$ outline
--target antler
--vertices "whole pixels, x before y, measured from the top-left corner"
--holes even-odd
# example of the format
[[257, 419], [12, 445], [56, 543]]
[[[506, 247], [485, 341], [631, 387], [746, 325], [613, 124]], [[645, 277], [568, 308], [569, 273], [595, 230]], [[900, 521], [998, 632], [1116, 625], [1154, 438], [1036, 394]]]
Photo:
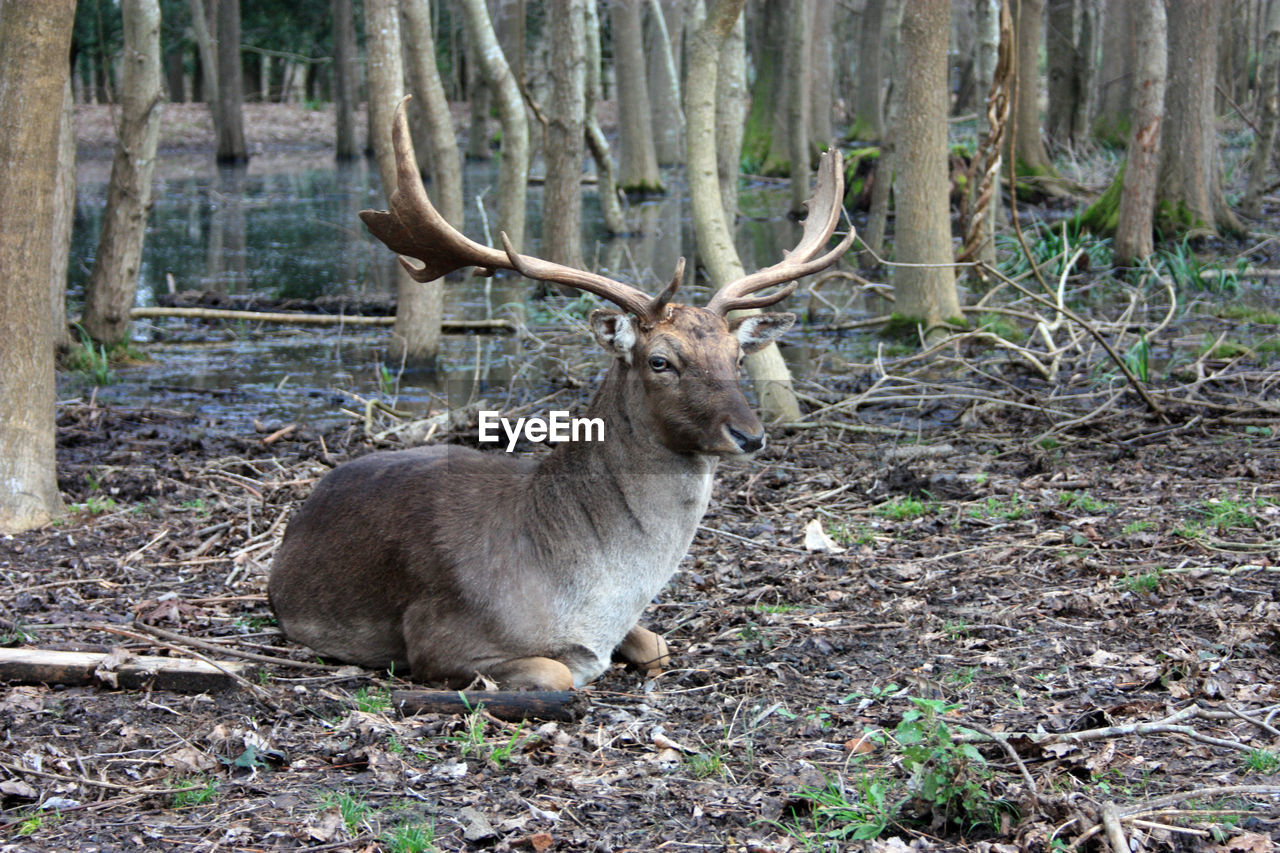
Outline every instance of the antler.
[[[707, 305], [707, 309], [724, 315], [733, 310], [762, 307], [776, 303], [792, 293], [797, 287], [796, 279], [819, 271], [835, 263], [852, 245], [855, 233], [851, 225], [847, 235], [835, 248], [820, 256], [814, 257], [825, 245], [834, 232], [842, 213], [843, 185], [842, 154], [833, 147], [820, 157], [815, 192], [806, 203], [808, 210], [801, 239], [794, 249], [785, 253], [783, 261], [726, 284], [717, 291]], [[791, 283], [767, 295], [755, 297], [750, 295], [783, 281]]]
[[[681, 281], [685, 261], [681, 259], [671, 283], [655, 298], [630, 285], [600, 275], [517, 253], [505, 233], [501, 234], [505, 253], [472, 241], [447, 222], [430, 202], [418, 170], [406, 116], [407, 95], [398, 105], [393, 121], [392, 138], [396, 159], [397, 185], [389, 200], [390, 211], [362, 210], [359, 215], [372, 234], [400, 256], [401, 263], [413, 278], [420, 282], [430, 281], [472, 265], [488, 276], [498, 269], [510, 269], [530, 278], [569, 286], [592, 293], [615, 304], [646, 322], [656, 322]], [[406, 259], [413, 258], [421, 262], [419, 267]]]

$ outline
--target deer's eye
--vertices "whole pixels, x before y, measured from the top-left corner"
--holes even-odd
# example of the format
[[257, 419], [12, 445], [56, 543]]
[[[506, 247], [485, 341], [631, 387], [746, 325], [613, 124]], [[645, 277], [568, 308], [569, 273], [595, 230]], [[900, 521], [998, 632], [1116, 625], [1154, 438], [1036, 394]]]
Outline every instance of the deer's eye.
[[655, 372], [662, 372], [671, 369], [670, 363], [665, 357], [655, 355], [649, 357], [648, 362], [649, 367]]

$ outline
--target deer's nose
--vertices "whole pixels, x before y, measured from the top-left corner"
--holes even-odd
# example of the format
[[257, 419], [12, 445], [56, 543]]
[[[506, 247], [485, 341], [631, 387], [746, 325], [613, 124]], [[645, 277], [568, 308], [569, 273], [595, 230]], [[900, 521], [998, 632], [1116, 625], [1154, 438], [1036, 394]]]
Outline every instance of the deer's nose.
[[765, 444], [766, 436], [763, 431], [757, 434], [748, 434], [741, 431], [732, 426], [728, 426], [727, 428], [730, 435], [740, 449], [742, 453], [751, 453], [760, 450]]

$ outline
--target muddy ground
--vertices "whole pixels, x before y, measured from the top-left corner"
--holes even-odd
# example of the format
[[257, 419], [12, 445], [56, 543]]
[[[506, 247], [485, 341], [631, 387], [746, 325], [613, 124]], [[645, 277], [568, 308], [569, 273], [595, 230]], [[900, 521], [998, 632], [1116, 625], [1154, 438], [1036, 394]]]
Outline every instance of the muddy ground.
[[[1243, 364], [1220, 411], [1165, 405], [1167, 420], [1152, 415], [1130, 394], [1083, 426], [1031, 443], [1047, 424], [1032, 408], [972, 404], [934, 414], [934, 427], [899, 431], [876, 405], [825, 413], [818, 428], [782, 430], [755, 460], [723, 467], [711, 509], [686, 561], [645, 618], [672, 643], [673, 667], [652, 680], [615, 668], [585, 691], [586, 715], [574, 722], [505, 723], [481, 714], [399, 715], [386, 691], [411, 686], [383, 672], [325, 669], [277, 633], [264, 596], [266, 573], [286, 519], [330, 465], [397, 439], [370, 440], [360, 422], [325, 433], [232, 426], [164, 408], [114, 409], [83, 402], [63, 404], [58, 417], [60, 484], [76, 510], [61, 524], [0, 542], [0, 625], [6, 645], [53, 649], [114, 649], [161, 655], [266, 656], [249, 681], [212, 694], [50, 685], [10, 686], [0, 699], [0, 849], [410, 850], [430, 832], [438, 849], [687, 850], [899, 849], [958, 850], [1052, 849], [1085, 836], [1085, 849], [1100, 849], [1103, 806], [1117, 806], [1126, 832], [1151, 849], [1267, 850], [1279, 834], [1280, 705], [1280, 441], [1266, 400], [1251, 408], [1237, 395], [1260, 371]], [[804, 530], [815, 519], [842, 552], [822, 552]], [[834, 403], [866, 388], [866, 377], [822, 392]], [[473, 428], [432, 439], [471, 441]]]

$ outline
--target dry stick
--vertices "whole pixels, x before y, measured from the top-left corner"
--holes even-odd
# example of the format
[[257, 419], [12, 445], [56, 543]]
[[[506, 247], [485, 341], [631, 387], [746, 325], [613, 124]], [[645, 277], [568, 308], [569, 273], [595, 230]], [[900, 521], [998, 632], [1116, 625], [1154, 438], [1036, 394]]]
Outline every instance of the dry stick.
[[203, 787], [194, 785], [184, 788], [148, 788], [140, 789], [133, 785], [123, 785], [96, 780], [90, 777], [79, 777], [53, 773], [20, 765], [13, 765], [0, 760], [0, 767], [16, 774], [28, 774], [60, 781], [72, 782], [112, 790], [123, 791], [138, 795], [170, 794], [184, 790], [193, 790]]
[[1114, 802], [1108, 801], [1103, 806], [1101, 810], [1101, 820], [1111, 846], [1114, 853], [1131, 853], [1128, 841], [1121, 826], [1117, 807]]
[[293, 668], [336, 672], [347, 668], [328, 664], [305, 662], [248, 652], [187, 636], [178, 634], [145, 623], [134, 623], [135, 627], [163, 639], [190, 646], [216, 652], [243, 659], [267, 664]]
[[223, 672], [232, 679], [250, 691], [261, 703], [272, 711], [281, 711], [280, 705], [267, 694], [265, 690], [225, 667], [218, 662], [189, 648], [149, 637], [144, 634], [139, 634], [112, 626], [98, 623], [93, 623], [85, 627], [146, 642], [156, 643], [173, 651], [185, 654], [189, 654]]
[[1005, 737], [982, 725], [971, 721], [961, 721], [958, 725], [973, 729], [985, 735], [1002, 747], [1005, 752], [1016, 764], [1031, 795], [1034, 808], [1038, 811], [1040, 807], [1038, 789], [1034, 780], [1026, 766], [1016, 751]]
[[977, 262], [996, 276], [1030, 298], [1045, 305], [1055, 311], [1064, 314], [1078, 324], [1094, 337], [1125, 376], [1128, 381], [1150, 410], [1168, 423], [1168, 419], [1162, 409], [1150, 395], [1130, 369], [1097, 329], [1078, 314], [1064, 305], [1060, 306], [1054, 304], [1044, 297], [1025, 288], [998, 270], [983, 263]]
[[[310, 314], [187, 307], [140, 307], [131, 309], [130, 315], [133, 319], [170, 317], [213, 320], [241, 320], [257, 322], [283, 324], [316, 325], [385, 326], [394, 324], [395, 318], [391, 316], [346, 315], [338, 314]], [[442, 331], [447, 334], [486, 332], [510, 334], [518, 331], [518, 325], [508, 319], [493, 319], [470, 321], [455, 320], [442, 322]]]

